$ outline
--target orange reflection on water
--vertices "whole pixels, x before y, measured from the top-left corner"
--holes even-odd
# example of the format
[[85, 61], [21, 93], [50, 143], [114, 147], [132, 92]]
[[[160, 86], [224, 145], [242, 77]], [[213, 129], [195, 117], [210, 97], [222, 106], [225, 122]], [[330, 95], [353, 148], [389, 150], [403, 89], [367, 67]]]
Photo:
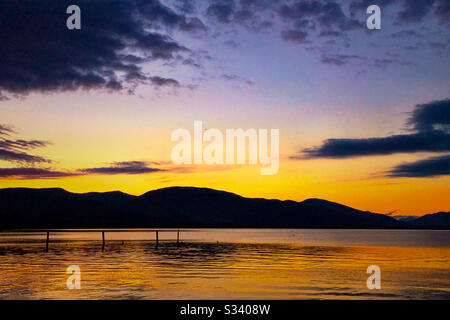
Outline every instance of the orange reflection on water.
[[[153, 241], [143, 240], [110, 240], [102, 253], [100, 241], [53, 240], [47, 254], [42, 241], [12, 239], [0, 241], [0, 299], [235, 299], [376, 299], [385, 298], [408, 299], [450, 298], [450, 247], [401, 247], [344, 245], [340, 242], [323, 244], [244, 242], [198, 242], [186, 241], [178, 248], [173, 241], [162, 242], [157, 249]], [[373, 263], [381, 268], [381, 290], [369, 290], [366, 286], [366, 268]], [[66, 268], [70, 265], [79, 265], [81, 269], [81, 290], [68, 290], [66, 286]]]

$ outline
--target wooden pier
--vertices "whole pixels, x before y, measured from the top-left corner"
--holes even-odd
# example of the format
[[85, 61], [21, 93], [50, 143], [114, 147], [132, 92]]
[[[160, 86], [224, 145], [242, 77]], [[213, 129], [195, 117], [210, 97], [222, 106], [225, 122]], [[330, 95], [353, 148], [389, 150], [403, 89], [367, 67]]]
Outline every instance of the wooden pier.
[[87, 232], [92, 233], [101, 233], [102, 237], [102, 251], [104, 250], [106, 242], [105, 237], [105, 233], [124, 232], [146, 232], [155, 233], [155, 247], [158, 248], [159, 244], [159, 232], [169, 232], [177, 234], [176, 243], [178, 248], [180, 244], [180, 229], [26, 229], [24, 230], [10, 230], [6, 233], [33, 233], [37, 234], [41, 233], [46, 234], [46, 252], [48, 252], [50, 239], [50, 233], [83, 233]]

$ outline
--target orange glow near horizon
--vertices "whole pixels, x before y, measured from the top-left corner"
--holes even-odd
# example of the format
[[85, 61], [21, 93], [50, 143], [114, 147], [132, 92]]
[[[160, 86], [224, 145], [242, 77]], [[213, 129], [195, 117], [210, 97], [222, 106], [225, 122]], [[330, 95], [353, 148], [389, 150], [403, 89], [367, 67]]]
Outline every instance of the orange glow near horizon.
[[[294, 160], [290, 157], [303, 148], [319, 145], [324, 139], [331, 137], [386, 136], [386, 131], [370, 124], [369, 119], [355, 121], [357, 125], [351, 131], [343, 126], [339, 119], [325, 118], [320, 114], [313, 117], [305, 111], [308, 107], [296, 109], [280, 108], [275, 117], [272, 111], [262, 110], [251, 118], [247, 110], [232, 110], [219, 121], [207, 108], [191, 108], [187, 117], [181, 113], [175, 98], [157, 102], [151, 109], [145, 108], [145, 104], [137, 98], [96, 94], [95, 102], [87, 93], [66, 93], [47, 96], [33, 95], [25, 100], [16, 100], [3, 104], [0, 113], [1, 123], [13, 124], [17, 132], [10, 139], [38, 139], [52, 142], [48, 147], [33, 149], [29, 153], [51, 159], [53, 163], [42, 165], [55, 170], [74, 172], [81, 168], [103, 167], [119, 161], [142, 161], [159, 162], [159, 168], [165, 171], [142, 174], [84, 175], [52, 179], [38, 179], [0, 178], [0, 188], [17, 187], [45, 188], [60, 187], [72, 192], [100, 192], [117, 190], [138, 196], [150, 190], [173, 186], [207, 187], [235, 193], [244, 196], [300, 201], [310, 198], [320, 198], [350, 206], [362, 210], [383, 213], [395, 211], [395, 215], [419, 215], [450, 210], [449, 176], [430, 178], [387, 178], [382, 175], [393, 166], [426, 158], [433, 154], [401, 154], [343, 159]], [[280, 168], [278, 174], [271, 176], [260, 176], [260, 165], [230, 166], [218, 166], [196, 165], [176, 167], [170, 160], [171, 149], [176, 143], [170, 140], [171, 132], [179, 127], [193, 131], [193, 121], [202, 118], [205, 128], [280, 128]], [[392, 119], [391, 127], [398, 127], [404, 120]], [[12, 163], [0, 161], [1, 168], [15, 167]], [[109, 110], [106, 114], [98, 105], [108, 105]], [[122, 108], [128, 104], [133, 105], [130, 110]], [[158, 113], [154, 113], [154, 108], [159, 108]], [[177, 97], [183, 101], [187, 97]]]
[[374, 178], [362, 179], [358, 170], [364, 172], [363, 168], [356, 168], [352, 171], [351, 161], [344, 160], [350, 164], [345, 165], [340, 161], [321, 160], [307, 162], [300, 164], [294, 161], [281, 162], [279, 174], [272, 176], [260, 176], [258, 166], [229, 167], [221, 169], [220, 167], [210, 168], [206, 166], [191, 166], [192, 171], [181, 173], [167, 171], [138, 175], [119, 174], [115, 175], [98, 175], [78, 176], [56, 179], [37, 179], [33, 180], [11, 179], [0, 179], [0, 188], [17, 187], [44, 188], [59, 187], [75, 193], [93, 192], [120, 191], [135, 195], [139, 195], [151, 190], [174, 186], [206, 187], [235, 193], [247, 197], [252, 197], [300, 201], [310, 198], [320, 198], [350, 206], [358, 209], [381, 213], [396, 211], [395, 214], [421, 215], [441, 211], [448, 210], [450, 203], [448, 195], [448, 186], [450, 181], [449, 177], [430, 179], [398, 179]]

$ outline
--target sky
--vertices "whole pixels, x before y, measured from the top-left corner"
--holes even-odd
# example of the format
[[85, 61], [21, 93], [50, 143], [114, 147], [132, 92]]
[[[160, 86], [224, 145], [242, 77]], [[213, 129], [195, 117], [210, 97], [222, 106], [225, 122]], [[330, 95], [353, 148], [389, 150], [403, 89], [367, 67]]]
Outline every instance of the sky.
[[[91, 1], [22, 0], [0, 2], [0, 183], [0, 187], [60, 187], [73, 192], [109, 191], [116, 190], [138, 195], [154, 189], [172, 186], [208, 187], [236, 193], [244, 196], [298, 200], [321, 198], [372, 212], [417, 215], [450, 210], [450, 80], [449, 40], [450, 2], [443, 0], [365, 0], [333, 1], [232, 0], [196, 1], [109, 0]], [[180, 127], [193, 131], [194, 120], [201, 120], [206, 128], [280, 129], [280, 161], [278, 174], [268, 176], [260, 175], [260, 165], [175, 165], [171, 159], [171, 133]], [[377, 4], [381, 10], [381, 29], [370, 30], [366, 28], [367, 6]], [[66, 25], [68, 5], [78, 5], [81, 11], [81, 29], [69, 30]]]

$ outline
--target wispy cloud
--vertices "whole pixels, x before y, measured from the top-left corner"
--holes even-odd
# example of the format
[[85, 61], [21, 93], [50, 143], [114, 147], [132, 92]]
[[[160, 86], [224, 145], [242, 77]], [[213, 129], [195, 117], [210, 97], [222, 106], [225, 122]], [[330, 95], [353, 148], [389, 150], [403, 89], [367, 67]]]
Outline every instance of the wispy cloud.
[[1, 160], [9, 162], [15, 162], [32, 164], [37, 163], [49, 163], [52, 161], [50, 160], [40, 156], [31, 155], [24, 152], [19, 152], [6, 150], [4, 149], [0, 149], [0, 160]]
[[224, 80], [231, 81], [235, 81], [247, 84], [248, 85], [254, 85], [254, 82], [250, 80], [240, 76], [233, 74], [225, 74], [221, 76]]
[[11, 126], [5, 125], [0, 124], [0, 135], [10, 135], [12, 133], [16, 133]]
[[16, 149], [27, 150], [44, 147], [50, 144], [48, 141], [34, 140], [21, 140], [23, 139], [15, 140], [1, 139], [0, 142], [0, 148], [5, 149], [11, 150]]
[[126, 174], [143, 174], [164, 171], [166, 171], [162, 169], [153, 167], [150, 167], [148, 162], [142, 161], [126, 161], [122, 162], [112, 162], [109, 166], [101, 167], [95, 167], [91, 168], [79, 169], [79, 172], [86, 174], [101, 174], [105, 175]]
[[151, 165], [158, 166], [158, 163], [149, 161], [125, 161], [121, 162], [114, 162], [107, 166], [101, 167], [86, 168], [75, 170], [64, 170], [51, 168], [31, 167], [7, 168], [0, 168], [0, 178], [27, 179], [54, 179], [79, 176], [98, 175], [112, 175], [125, 174], [132, 175], [145, 174], [166, 171], [165, 169], [155, 167], [151, 167]]
[[[0, 160], [11, 162], [31, 164], [38, 163], [49, 163], [52, 161], [40, 156], [31, 155], [26, 152], [24, 152], [32, 149], [46, 147], [51, 143], [47, 141], [37, 140], [29, 140], [19, 139], [15, 140], [11, 139], [7, 139], [3, 137], [0, 137]], [[11, 126], [5, 125], [0, 124], [0, 135], [6, 136], [10, 136], [12, 134], [16, 134], [17, 132], [13, 130]]]
[[63, 178], [78, 175], [75, 173], [71, 172], [57, 171], [49, 169], [29, 167], [22, 168], [0, 168], [0, 178], [28, 179], [52, 179]]

